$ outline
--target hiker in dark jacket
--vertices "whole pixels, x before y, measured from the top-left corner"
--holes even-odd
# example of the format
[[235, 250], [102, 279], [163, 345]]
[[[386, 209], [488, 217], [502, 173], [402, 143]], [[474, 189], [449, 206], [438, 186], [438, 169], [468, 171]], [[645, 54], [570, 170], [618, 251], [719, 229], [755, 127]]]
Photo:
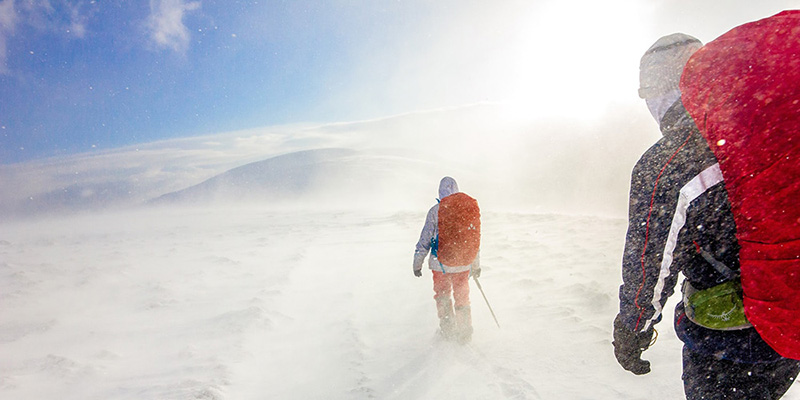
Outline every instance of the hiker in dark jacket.
[[439, 202], [447, 197], [459, 192], [456, 181], [450, 177], [444, 177], [440, 182], [437, 202], [427, 213], [426, 220], [415, 248], [413, 264], [414, 276], [421, 277], [424, 261], [429, 252], [431, 253], [428, 262], [433, 278], [437, 314], [440, 320], [440, 332], [444, 338], [457, 340], [461, 342], [469, 342], [472, 336], [471, 309], [469, 297], [469, 279], [470, 275], [480, 276], [480, 259], [479, 254], [470, 262], [465, 265], [448, 265], [440, 261], [436, 252], [439, 235]]
[[719, 164], [681, 102], [678, 86], [683, 67], [689, 58], [702, 44], [695, 38], [680, 33], [660, 38], [642, 57], [640, 68], [640, 95], [659, 124], [663, 137], [644, 153], [633, 169], [630, 192], [629, 221], [622, 266], [623, 283], [619, 291], [620, 311], [614, 322], [614, 354], [623, 368], [637, 375], [650, 372], [650, 363], [640, 357], [654, 339], [654, 327], [662, 318], [663, 307], [676, 286], [680, 272], [685, 276], [683, 287], [684, 298], [675, 309], [675, 330], [683, 343], [683, 372], [684, 390], [688, 399], [777, 399], [789, 388], [800, 367], [796, 361], [784, 359], [768, 346], [745, 320], [707, 328], [696, 322], [715, 315], [697, 315], [684, 303], [694, 294], [712, 288], [736, 287], [740, 259], [735, 224]]

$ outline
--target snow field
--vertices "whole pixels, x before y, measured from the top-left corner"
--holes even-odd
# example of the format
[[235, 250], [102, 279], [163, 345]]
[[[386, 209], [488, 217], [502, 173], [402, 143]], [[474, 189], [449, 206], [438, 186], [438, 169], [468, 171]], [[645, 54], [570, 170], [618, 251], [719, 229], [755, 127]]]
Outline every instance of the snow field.
[[[624, 399], [681, 398], [680, 343], [666, 322], [659, 323], [659, 342], [643, 356], [652, 362], [653, 372], [638, 378], [617, 366], [611, 344], [611, 324], [616, 311], [625, 220], [586, 216], [483, 212], [482, 283], [502, 327], [497, 328], [475, 284], [470, 285], [475, 336], [468, 347], [438, 340], [430, 271], [415, 279], [411, 270], [412, 253], [427, 210], [407, 212], [304, 210], [274, 210], [245, 206], [209, 209], [166, 208], [0, 224], [0, 398], [25, 399]], [[799, 398], [794, 388], [785, 399]]]

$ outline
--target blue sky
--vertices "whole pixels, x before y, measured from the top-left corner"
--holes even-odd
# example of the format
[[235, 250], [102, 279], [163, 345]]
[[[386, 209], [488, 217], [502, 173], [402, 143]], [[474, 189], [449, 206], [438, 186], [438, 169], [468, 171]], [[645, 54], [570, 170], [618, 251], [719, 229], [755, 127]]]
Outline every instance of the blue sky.
[[357, 48], [367, 48], [404, 28], [404, 16], [410, 8], [387, 3], [373, 9], [367, 1], [358, 7], [328, 2], [260, 1], [154, 1], [18, 2], [2, 0], [2, 51], [0, 85], [2, 134], [0, 141], [4, 161], [108, 147], [163, 138], [301, 121], [330, 120], [353, 117], [356, 113], [325, 104], [348, 85], [346, 70], [350, 68]]
[[687, 29], [707, 41], [738, 24], [775, 13], [790, 2], [775, 1], [756, 6], [746, 2], [710, 1], [703, 7], [686, 0], [643, 2], [625, 0], [560, 2], [420, 0], [242, 1], [177, 0], [130, 1], [0, 0], [0, 164], [85, 152], [159, 140], [280, 124], [358, 120], [405, 112], [481, 102], [516, 100], [525, 113], [580, 116], [605, 107], [598, 102], [617, 97], [638, 101], [635, 95], [638, 57], [659, 35]]

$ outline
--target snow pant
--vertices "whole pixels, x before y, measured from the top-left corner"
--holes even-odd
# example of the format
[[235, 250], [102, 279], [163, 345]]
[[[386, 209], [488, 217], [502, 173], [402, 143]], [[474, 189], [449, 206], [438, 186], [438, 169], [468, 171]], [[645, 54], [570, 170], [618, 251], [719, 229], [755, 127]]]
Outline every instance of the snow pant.
[[761, 400], [779, 400], [792, 384], [800, 371], [800, 360], [782, 359], [775, 362], [761, 363], [741, 363], [717, 358], [712, 355], [694, 352], [684, 346], [683, 353], [683, 373], [684, 391], [688, 400], [711, 400], [724, 399]]
[[434, 299], [436, 300], [437, 314], [440, 320], [440, 328], [445, 338], [457, 340], [463, 342], [468, 342], [471, 338], [473, 330], [472, 326], [469, 293], [469, 271], [457, 273], [445, 273], [436, 270], [432, 271], [433, 277]]

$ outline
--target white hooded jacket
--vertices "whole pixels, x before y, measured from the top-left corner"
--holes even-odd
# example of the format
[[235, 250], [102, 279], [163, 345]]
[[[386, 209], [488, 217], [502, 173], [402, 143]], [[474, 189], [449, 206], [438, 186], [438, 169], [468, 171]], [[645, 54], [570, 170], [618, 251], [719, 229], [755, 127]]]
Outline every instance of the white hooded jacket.
[[[415, 271], [421, 271], [424, 260], [430, 251], [433, 239], [438, 238], [438, 216], [439, 206], [438, 201], [452, 194], [459, 192], [456, 181], [450, 177], [445, 177], [440, 181], [439, 190], [439, 197], [436, 204], [429, 211], [427, 215], [426, 220], [415, 249], [413, 267]], [[430, 255], [428, 263], [430, 269], [447, 273], [455, 273], [469, 271], [472, 269], [476, 270], [480, 268], [480, 254], [477, 255], [475, 259], [470, 265], [458, 266], [450, 266], [442, 264], [434, 254]]]

